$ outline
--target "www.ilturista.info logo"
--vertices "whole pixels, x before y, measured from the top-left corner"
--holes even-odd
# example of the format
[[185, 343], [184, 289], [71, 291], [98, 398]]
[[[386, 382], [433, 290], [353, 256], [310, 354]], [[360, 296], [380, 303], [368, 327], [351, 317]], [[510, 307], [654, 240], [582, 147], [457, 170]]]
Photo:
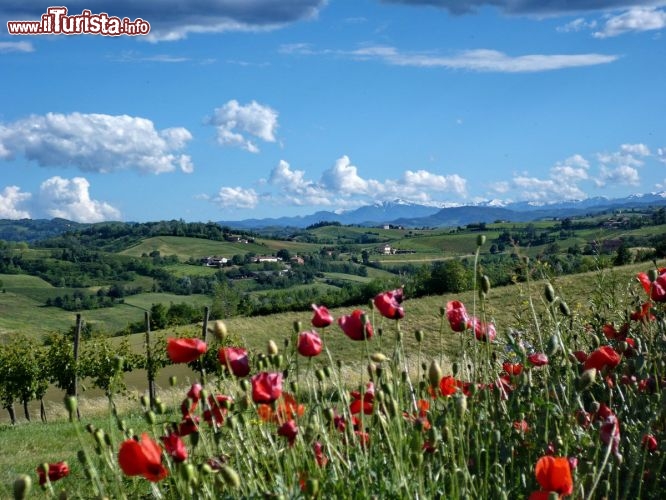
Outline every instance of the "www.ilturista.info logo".
[[68, 35], [89, 34], [108, 36], [117, 36], [126, 35], [130, 36], [147, 35], [150, 31], [150, 23], [138, 17], [133, 21], [126, 17], [122, 18], [110, 16], [106, 13], [93, 14], [90, 10], [84, 10], [78, 15], [68, 15], [68, 9], [63, 6], [52, 6], [42, 15], [40, 20], [7, 21], [7, 26], [9, 35], [33, 35], [64, 34]]

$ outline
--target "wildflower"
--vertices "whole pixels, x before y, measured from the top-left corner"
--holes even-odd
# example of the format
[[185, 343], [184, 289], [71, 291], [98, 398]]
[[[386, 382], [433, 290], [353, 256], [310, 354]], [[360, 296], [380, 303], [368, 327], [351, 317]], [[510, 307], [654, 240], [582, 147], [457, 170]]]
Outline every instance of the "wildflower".
[[294, 420], [289, 420], [281, 425], [278, 429], [277, 433], [281, 436], [285, 437], [290, 445], [288, 446], [293, 446], [295, 440], [298, 433], [298, 426]]
[[443, 396], [451, 396], [457, 392], [458, 385], [458, 381], [452, 376], [444, 376], [440, 381], [439, 385], [440, 391]]
[[373, 328], [369, 321], [365, 317], [365, 313], [361, 310], [357, 309], [352, 312], [351, 315], [342, 316], [337, 320], [340, 327], [347, 336], [353, 340], [359, 341], [371, 338], [373, 334]]
[[203, 417], [207, 423], [211, 424], [215, 423], [216, 426], [221, 426], [227, 413], [228, 403], [233, 402], [232, 398], [228, 396], [219, 394], [215, 396], [212, 395], [208, 397], [208, 401], [209, 409], [204, 410]]
[[278, 399], [282, 392], [282, 373], [276, 373], [262, 372], [252, 377], [251, 381], [252, 385], [252, 398], [255, 403], [260, 403], [269, 404]]
[[455, 332], [461, 332], [466, 331], [469, 319], [466, 309], [463, 303], [459, 301], [448, 301], [446, 307], [446, 315], [451, 328]]
[[323, 328], [329, 326], [333, 321], [333, 317], [329, 311], [325, 306], [319, 306], [312, 304], [311, 306], [314, 312], [314, 315], [311, 321], [312, 325], [316, 328]]
[[657, 450], [658, 448], [658, 442], [654, 435], [650, 434], [645, 434], [647, 435], [644, 435], [641, 442], [643, 447], [647, 449], [648, 451], [653, 452]]
[[305, 409], [304, 405], [298, 404], [293, 395], [284, 392], [275, 412], [269, 404], [258, 404], [257, 411], [261, 420], [267, 422], [273, 421], [280, 424], [297, 416], [300, 417], [304, 414]]
[[207, 346], [205, 342], [196, 338], [167, 338], [167, 353], [170, 359], [174, 363], [188, 363], [197, 359], [204, 353], [206, 352]]
[[375, 306], [381, 315], [389, 319], [403, 319], [405, 314], [404, 309], [401, 305], [404, 296], [402, 288], [381, 293], [375, 296], [373, 301]]
[[328, 458], [323, 452], [323, 445], [319, 441], [313, 442], [313, 449], [316, 461], [319, 467], [325, 467], [328, 462]]
[[604, 335], [609, 339], [622, 341], [626, 339], [629, 329], [629, 324], [625, 323], [621, 326], [620, 331], [616, 330], [613, 324], [607, 323], [602, 328]]
[[653, 305], [651, 301], [647, 301], [629, 315], [632, 321], [641, 321], [648, 322], [656, 320], [656, 317], [651, 313], [651, 309]]
[[352, 391], [351, 396], [353, 400], [350, 405], [349, 411], [353, 415], [362, 412], [367, 415], [371, 415], [373, 412], [375, 391], [373, 382], [367, 382], [366, 391], [362, 396], [359, 391]]
[[536, 367], [547, 365], [549, 362], [547, 355], [543, 353], [534, 353], [528, 356], [528, 358], [529, 362], [534, 366], [538, 366]]
[[613, 411], [606, 405], [603, 402], [598, 409], [596, 416], [603, 421], [600, 430], [600, 440], [606, 445], [611, 447], [611, 451], [617, 456], [619, 456], [620, 430], [620, 426], [619, 421]]
[[47, 480], [47, 475], [49, 481], [53, 482], [58, 480], [69, 475], [70, 471], [68, 464], [64, 461], [48, 464], [43, 464], [48, 466], [48, 470], [44, 470], [44, 466], [38, 466], [36, 470], [39, 476], [39, 484], [43, 486]]
[[185, 415], [183, 419], [178, 425], [177, 434], [182, 437], [198, 432], [198, 424], [200, 420], [198, 416]]
[[505, 362], [501, 365], [505, 373], [511, 376], [516, 376], [521, 374], [523, 369], [523, 365], [519, 363], [515, 363]]
[[[536, 478], [543, 492], [554, 492], [565, 496], [570, 495], [573, 491], [573, 483], [569, 461], [566, 457], [543, 456], [536, 462], [535, 472]], [[539, 498], [544, 495], [533, 496], [534, 492], [529, 499]]]
[[297, 351], [303, 356], [308, 357], [313, 357], [319, 355], [322, 350], [322, 340], [315, 330], [302, 332], [298, 335]]
[[591, 353], [585, 362], [584, 369], [587, 370], [591, 368], [595, 368], [600, 371], [604, 368], [607, 367], [611, 369], [616, 367], [620, 363], [621, 357], [611, 346], [602, 346]]
[[637, 278], [651, 299], [656, 302], [662, 302], [666, 301], [666, 268], [659, 268], [657, 271], [657, 277], [652, 281], [647, 273], [642, 272], [637, 274]]
[[527, 433], [529, 430], [529, 426], [526, 420], [521, 420], [519, 421], [514, 421], [513, 424], [513, 428], [518, 431], [522, 433]]
[[123, 442], [120, 446], [118, 454], [118, 461], [121, 468], [124, 473], [129, 476], [140, 475], [152, 482], [156, 482], [162, 480], [168, 475], [168, 471], [161, 463], [162, 456], [161, 455], [162, 449], [147, 433], [143, 433], [140, 441], [129, 439]]
[[493, 323], [488, 323], [480, 321], [477, 317], [472, 317], [468, 322], [467, 327], [473, 329], [477, 340], [482, 341], [493, 342], [496, 336], [496, 331], [495, 327]]
[[203, 389], [202, 385], [198, 383], [193, 383], [187, 394], [187, 397], [195, 403], [196, 403], [200, 400], [201, 392]]
[[573, 354], [576, 359], [579, 363], [583, 363], [587, 360], [588, 356], [585, 352], [581, 350], [578, 350], [573, 352]]
[[174, 461], [179, 463], [184, 461], [188, 458], [188, 453], [184, 443], [180, 436], [177, 434], [173, 433], [166, 436], [161, 437], [160, 439], [164, 445], [167, 454], [172, 457]]
[[246, 349], [235, 347], [221, 347], [218, 352], [218, 359], [221, 365], [227, 367], [235, 377], [244, 377], [248, 375], [250, 371], [248, 353]]

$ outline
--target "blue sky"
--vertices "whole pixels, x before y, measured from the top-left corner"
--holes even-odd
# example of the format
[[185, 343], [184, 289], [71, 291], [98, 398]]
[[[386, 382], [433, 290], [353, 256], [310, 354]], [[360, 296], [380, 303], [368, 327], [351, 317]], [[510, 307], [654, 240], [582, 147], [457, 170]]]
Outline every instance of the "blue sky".
[[85, 222], [108, 220], [143, 221], [180, 218], [193, 221], [233, 220], [349, 209], [376, 201], [399, 199], [434, 205], [467, 204], [483, 200], [544, 202], [600, 196], [615, 197], [666, 190], [666, 1], [400, 0], [221, 0], [144, 2], [79, 0], [66, 3], [71, 15], [89, 11], [150, 22], [151, 32], [148, 36], [52, 35], [9, 36], [6, 21], [39, 20], [51, 4], [30, 0], [1, 3], [0, 69], [0, 218], [65, 218]]

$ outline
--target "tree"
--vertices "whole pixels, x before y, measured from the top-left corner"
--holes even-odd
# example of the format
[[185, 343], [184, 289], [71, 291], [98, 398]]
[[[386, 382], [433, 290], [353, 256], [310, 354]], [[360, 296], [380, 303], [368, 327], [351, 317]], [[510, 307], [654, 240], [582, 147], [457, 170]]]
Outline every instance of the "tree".
[[632, 255], [629, 249], [627, 244], [623, 241], [616, 251], [616, 255], [613, 262], [614, 266], [620, 266], [631, 263], [632, 259]]
[[288, 249], [281, 249], [277, 251], [276, 256], [286, 262], [287, 262], [291, 259], [291, 255]]
[[214, 295], [211, 311], [211, 317], [224, 319], [229, 318], [238, 314], [238, 308], [240, 304], [241, 298], [240, 294], [230, 286], [229, 282], [225, 280], [219, 283], [215, 286]]

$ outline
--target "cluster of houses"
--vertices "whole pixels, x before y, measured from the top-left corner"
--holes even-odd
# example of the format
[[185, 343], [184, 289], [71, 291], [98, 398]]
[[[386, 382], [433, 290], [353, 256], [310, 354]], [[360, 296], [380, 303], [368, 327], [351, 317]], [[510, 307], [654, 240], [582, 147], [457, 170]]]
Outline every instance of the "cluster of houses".
[[[224, 267], [230, 261], [226, 257], [212, 256], [207, 256], [200, 259], [201, 264], [208, 267]], [[280, 257], [274, 256], [254, 256], [251, 263], [266, 263], [264, 262], [275, 263], [281, 262], [284, 260]], [[299, 256], [293, 256], [290, 260], [291, 263], [302, 265], [304, 264], [304, 259]]]

